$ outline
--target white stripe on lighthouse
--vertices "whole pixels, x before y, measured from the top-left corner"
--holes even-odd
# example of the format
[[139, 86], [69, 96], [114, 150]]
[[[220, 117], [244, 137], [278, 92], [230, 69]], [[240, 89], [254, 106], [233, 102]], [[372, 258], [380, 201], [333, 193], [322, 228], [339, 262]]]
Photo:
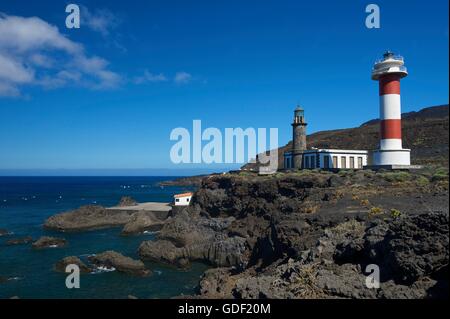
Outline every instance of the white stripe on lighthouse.
[[380, 142], [380, 148], [381, 150], [385, 150], [402, 149], [402, 140], [400, 139], [381, 139]]
[[380, 120], [391, 119], [401, 119], [401, 104], [400, 95], [398, 94], [386, 94], [380, 96]]

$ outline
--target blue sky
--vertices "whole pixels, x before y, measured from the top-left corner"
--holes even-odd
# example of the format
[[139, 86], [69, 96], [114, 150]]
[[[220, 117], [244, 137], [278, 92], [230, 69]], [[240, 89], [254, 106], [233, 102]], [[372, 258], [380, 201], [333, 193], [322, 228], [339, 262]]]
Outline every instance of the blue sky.
[[[357, 126], [370, 119], [378, 117], [377, 83], [370, 80], [370, 71], [374, 61], [387, 49], [403, 55], [410, 75], [402, 81], [402, 112], [418, 110], [424, 107], [448, 103], [448, 0], [414, 1], [376, 1], [381, 10], [381, 29], [369, 29], [365, 27], [367, 1], [136, 1], [71, 1], [81, 6], [81, 29], [65, 28], [65, 8], [67, 1], [46, 1], [4, 0], [0, 6], [0, 169], [95, 169], [180, 168], [170, 162], [169, 152], [174, 142], [169, 140], [170, 131], [177, 127], [191, 128], [193, 119], [201, 119], [203, 127], [279, 128], [279, 145], [283, 145], [292, 137], [290, 124], [295, 106], [298, 102], [305, 108], [309, 132]], [[13, 27], [26, 33], [23, 37], [8, 36]], [[210, 168], [206, 163], [182, 168]]]

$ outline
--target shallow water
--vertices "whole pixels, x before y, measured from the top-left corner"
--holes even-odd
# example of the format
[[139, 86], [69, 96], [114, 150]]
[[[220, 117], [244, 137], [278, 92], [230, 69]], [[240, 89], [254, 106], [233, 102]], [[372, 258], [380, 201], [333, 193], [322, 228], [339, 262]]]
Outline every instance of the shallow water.
[[[126, 298], [131, 295], [141, 298], [165, 298], [185, 294], [191, 294], [206, 266], [195, 263], [187, 272], [159, 264], [147, 263], [148, 267], [153, 271], [153, 275], [145, 278], [135, 277], [114, 271], [81, 275], [80, 289], [67, 289], [65, 285], [66, 274], [54, 272], [53, 267], [56, 262], [64, 257], [74, 255], [84, 259], [89, 255], [108, 250], [114, 250], [133, 258], [138, 258], [137, 249], [142, 240], [150, 240], [155, 237], [152, 233], [128, 237], [120, 236], [121, 229], [117, 228], [77, 233], [60, 233], [43, 230], [42, 225], [46, 218], [56, 213], [88, 204], [96, 204], [110, 206], [116, 205], [122, 196], [131, 196], [140, 202], [149, 201], [170, 202], [174, 194], [188, 189], [180, 187], [159, 187], [156, 183], [175, 177], [13, 177], [0, 177], [0, 227], [12, 231], [12, 235], [0, 237], [0, 277], [7, 278], [6, 282], [0, 284], [0, 298], [9, 298], [16, 295], [22, 298]], [[9, 239], [17, 237], [30, 236], [36, 239], [43, 235], [64, 237], [69, 243], [67, 247], [38, 250], [32, 249], [30, 244], [24, 245], [8, 246], [4, 243]]]

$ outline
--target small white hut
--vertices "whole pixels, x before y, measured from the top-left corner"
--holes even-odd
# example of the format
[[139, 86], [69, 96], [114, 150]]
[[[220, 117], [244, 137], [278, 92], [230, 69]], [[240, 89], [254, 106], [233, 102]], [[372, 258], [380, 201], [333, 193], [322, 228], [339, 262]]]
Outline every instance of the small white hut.
[[191, 192], [186, 193], [178, 194], [174, 195], [174, 205], [177, 206], [188, 206], [190, 202], [193, 195], [193, 193]]

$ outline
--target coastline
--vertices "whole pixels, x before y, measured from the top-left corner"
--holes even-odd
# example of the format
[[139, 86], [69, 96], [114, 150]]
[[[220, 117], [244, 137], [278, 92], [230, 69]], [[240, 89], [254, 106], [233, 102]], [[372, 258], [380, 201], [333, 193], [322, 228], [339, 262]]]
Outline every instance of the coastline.
[[[49, 216], [44, 225], [44, 231], [67, 240], [69, 248], [48, 248], [39, 252], [45, 254], [60, 251], [58, 259], [54, 258], [53, 265], [63, 261], [63, 257], [78, 258], [87, 267], [97, 267], [98, 271], [82, 278], [109, 278], [107, 286], [119, 279], [131, 290], [167, 272], [191, 283], [189, 290], [175, 292], [179, 287], [165, 297], [226, 298], [261, 298], [261, 294], [269, 298], [390, 298], [400, 293], [404, 298], [439, 298], [448, 293], [439, 274], [448, 266], [448, 215], [448, 172], [438, 179], [433, 171], [398, 173], [348, 170], [337, 173], [318, 171], [281, 173], [271, 176], [262, 176], [249, 172], [216, 175], [205, 177], [194, 195], [191, 205], [184, 207], [172, 207], [163, 201], [136, 203], [130, 198], [106, 207], [92, 205]], [[432, 250], [415, 253], [406, 257], [392, 256], [386, 261], [389, 265], [407, 262], [417, 273], [405, 281], [393, 274], [403, 269], [392, 270], [386, 279], [387, 284], [376, 295], [354, 285], [364, 277], [363, 268], [356, 266], [368, 264], [367, 256], [358, 261], [349, 256], [362, 256], [380, 245], [370, 239], [375, 228], [381, 242], [391, 245], [385, 231], [397, 232], [401, 243], [411, 236], [426, 238]], [[74, 237], [105, 247], [84, 253], [64, 253], [77, 242]], [[314, 286], [298, 286], [296, 276], [286, 280], [285, 273], [309, 274], [312, 270]], [[422, 254], [433, 257], [436, 262], [425, 273], [420, 268]], [[116, 267], [111, 266], [111, 258], [93, 262], [89, 255], [107, 253], [114, 258]], [[112, 248], [110, 244], [117, 241], [134, 242], [127, 248]], [[413, 235], [418, 223], [425, 224], [432, 234], [425, 232]], [[136, 276], [127, 266], [138, 267], [144, 276]], [[170, 194], [184, 189], [173, 187], [162, 188]], [[131, 292], [127, 295], [147, 298], [151, 296]], [[126, 225], [133, 230], [124, 236]], [[63, 276], [52, 270], [52, 276]], [[337, 282], [335, 286], [326, 286], [331, 282]], [[161, 190], [158, 182], [155, 188]], [[442, 229], [447, 223], [447, 231]]]

